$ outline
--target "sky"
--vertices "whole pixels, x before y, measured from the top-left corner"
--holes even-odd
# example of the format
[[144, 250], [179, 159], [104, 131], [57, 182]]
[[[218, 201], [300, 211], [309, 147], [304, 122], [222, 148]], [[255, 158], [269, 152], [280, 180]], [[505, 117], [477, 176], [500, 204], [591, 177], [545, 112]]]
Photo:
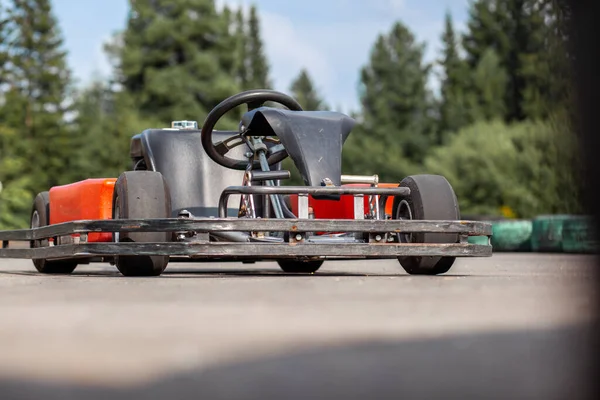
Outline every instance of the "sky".
[[[241, 0], [216, 0], [219, 7], [225, 4], [234, 7], [256, 4], [259, 12], [262, 34], [274, 89], [288, 93], [290, 84], [303, 67], [307, 69], [320, 93], [333, 110], [349, 112], [359, 108], [358, 87], [360, 70], [368, 61], [371, 48], [379, 34], [389, 31], [394, 22], [399, 20], [406, 24], [415, 35], [418, 41], [426, 43], [425, 61], [433, 61], [438, 55], [446, 10], [451, 13], [458, 30], [462, 30], [466, 23], [468, 0]], [[94, 77], [108, 76], [112, 71], [103, 50], [103, 45], [112, 35], [125, 27], [128, 9], [128, 0], [52, 0], [55, 15], [58, 20], [68, 53], [68, 62], [79, 85], [85, 85]], [[435, 91], [439, 86], [437, 79], [432, 76], [429, 86]]]

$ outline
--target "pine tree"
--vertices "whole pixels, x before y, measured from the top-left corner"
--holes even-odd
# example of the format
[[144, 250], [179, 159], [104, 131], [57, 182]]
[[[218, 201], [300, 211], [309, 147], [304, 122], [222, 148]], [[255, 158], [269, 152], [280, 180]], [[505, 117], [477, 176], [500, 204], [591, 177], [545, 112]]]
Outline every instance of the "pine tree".
[[500, 64], [500, 60], [495, 51], [491, 47], [484, 53], [474, 71], [472, 78], [473, 84], [472, 88], [474, 92], [468, 100], [470, 103], [471, 121], [483, 120], [488, 121], [498, 119], [502, 120], [506, 112], [504, 99], [508, 78], [505, 70]]
[[426, 87], [430, 66], [423, 63], [424, 45], [417, 43], [412, 33], [402, 23], [397, 22], [388, 35], [379, 37], [372, 52], [369, 65], [361, 70], [361, 102], [363, 111], [364, 127], [373, 139], [397, 148], [406, 159], [416, 161], [421, 159], [431, 138], [431, 124], [428, 101], [430, 97]]
[[165, 125], [176, 119], [201, 119], [222, 100], [239, 90], [232, 75], [235, 59], [230, 57], [233, 50], [230, 38], [227, 34], [229, 27], [227, 18], [217, 12], [213, 0], [137, 0], [131, 4], [131, 11], [120, 48], [112, 49], [118, 61], [117, 67], [121, 85], [132, 96], [143, 117], [156, 117]]
[[15, 130], [2, 123], [5, 111], [0, 105], [0, 229], [11, 229], [28, 228], [27, 224], [32, 200], [34, 196], [31, 187], [32, 176], [23, 173], [27, 166], [27, 158], [21, 153], [19, 143], [20, 139]]
[[9, 122], [14, 112], [13, 93], [10, 89], [10, 44], [12, 27], [6, 11], [0, 3], [0, 229], [8, 229], [27, 228], [27, 210], [31, 203], [32, 195], [27, 189], [30, 184], [30, 177], [21, 173], [26, 161], [19, 144], [19, 138], [15, 129], [9, 126]]
[[236, 65], [235, 72], [237, 79], [237, 81], [241, 89], [245, 90], [249, 87], [250, 75], [250, 71], [247, 66], [248, 58], [248, 42], [246, 28], [247, 28], [242, 7], [240, 7], [236, 13], [235, 18], [236, 55]]
[[511, 33], [512, 29], [509, 29], [508, 16], [504, 5], [504, 1], [498, 0], [476, 0], [470, 3], [468, 13], [467, 31], [463, 38], [463, 44], [466, 54], [466, 59], [472, 69], [476, 68], [487, 49], [491, 47], [504, 63], [508, 57], [511, 50]]
[[67, 66], [63, 41], [54, 16], [49, 0], [13, 0], [13, 6], [10, 11], [14, 27], [14, 34], [11, 43], [10, 91], [11, 103], [14, 109], [10, 116], [9, 125], [19, 132], [22, 150], [29, 160], [36, 160], [27, 164], [22, 172], [30, 175], [33, 179], [31, 189], [37, 192], [47, 189], [52, 186], [68, 182], [70, 170], [69, 160], [75, 150], [72, 146], [72, 138], [65, 126], [65, 114], [68, 110], [64, 103], [70, 91], [70, 72]]
[[9, 52], [9, 44], [8, 44], [10, 32], [9, 20], [6, 11], [3, 7], [2, 3], [0, 3], [0, 95], [2, 95], [5, 89], [3, 86], [7, 81], [8, 70]]
[[359, 118], [360, 124], [350, 136], [344, 147], [344, 170], [350, 173], [379, 173], [382, 180], [396, 180], [412, 171], [415, 165], [420, 164], [430, 145], [436, 141], [434, 133], [436, 128], [433, 122], [431, 95], [426, 86], [431, 65], [423, 63], [424, 45], [416, 42], [414, 36], [403, 23], [397, 22], [388, 34], [379, 36], [371, 52], [369, 64], [361, 70], [360, 96], [362, 108]]
[[220, 25], [222, 32], [220, 33], [218, 38], [220, 59], [222, 69], [230, 75], [235, 75], [237, 59], [235, 51], [231, 51], [236, 48], [237, 43], [237, 39], [235, 31], [235, 16], [226, 4], [221, 12], [222, 22]]
[[451, 14], [447, 13], [445, 19], [445, 29], [442, 35], [442, 56], [439, 62], [443, 71], [443, 76], [441, 82], [440, 128], [440, 134], [442, 137], [438, 140], [439, 144], [444, 142], [443, 137], [445, 133], [450, 132], [455, 132], [472, 122], [470, 117], [469, 106], [469, 83], [471, 79], [467, 63], [461, 57], [459, 53], [458, 44], [459, 40], [453, 26]]
[[63, 104], [69, 90], [70, 77], [65, 60], [65, 53], [62, 48], [62, 40], [48, 0], [13, 0], [8, 10], [0, 10], [0, 178], [3, 188], [0, 198], [0, 226], [4, 228], [27, 228], [32, 199], [37, 192], [44, 191], [57, 184], [66, 183], [70, 180], [70, 158], [74, 151], [72, 138], [66, 128], [64, 117], [67, 109]]
[[296, 99], [305, 110], [318, 111], [327, 109], [326, 105], [317, 92], [310, 76], [307, 70], [303, 68], [297, 78], [291, 83], [290, 89]]
[[161, 126], [158, 121], [144, 120], [140, 118], [131, 98], [126, 92], [116, 92], [111, 89], [109, 84], [101, 81], [95, 81], [90, 86], [86, 87], [78, 94], [74, 106], [77, 115], [72, 124], [72, 130], [84, 133], [81, 138], [80, 149], [74, 160], [77, 174], [76, 179], [111, 177], [116, 177], [125, 170], [129, 170], [132, 166], [129, 154], [130, 141], [132, 136], [147, 128]]
[[522, 120], [529, 117], [544, 117], [553, 106], [548, 101], [548, 93], [555, 84], [549, 66], [552, 62], [548, 59], [549, 47], [548, 39], [550, 31], [546, 21], [546, 16], [540, 0], [478, 0], [471, 4], [469, 12], [468, 32], [464, 40], [464, 45], [471, 68], [476, 68], [487, 49], [492, 48], [499, 57], [501, 67], [505, 69], [508, 77], [504, 101], [506, 113], [505, 119], [509, 121]]
[[522, 110], [528, 118], [543, 119], [556, 112], [570, 106], [570, 69], [566, 43], [565, 20], [566, 16], [558, 1], [554, 0], [537, 1], [530, 8], [529, 26], [533, 26], [535, 34], [532, 38], [529, 51], [520, 55], [521, 68], [520, 72], [524, 82]]
[[260, 33], [260, 23], [256, 8], [253, 4], [250, 9], [250, 14], [248, 22], [248, 54], [250, 62], [250, 67], [252, 75], [250, 82], [250, 88], [267, 88], [271, 87], [269, 80], [269, 66], [263, 49], [263, 45]]
[[236, 52], [237, 58], [236, 75], [241, 88], [244, 90], [269, 88], [272, 86], [269, 77], [269, 66], [263, 48], [263, 44], [260, 32], [260, 23], [256, 7], [253, 5], [250, 9], [250, 15], [246, 19], [241, 6], [236, 13], [235, 22], [236, 41], [237, 40]]

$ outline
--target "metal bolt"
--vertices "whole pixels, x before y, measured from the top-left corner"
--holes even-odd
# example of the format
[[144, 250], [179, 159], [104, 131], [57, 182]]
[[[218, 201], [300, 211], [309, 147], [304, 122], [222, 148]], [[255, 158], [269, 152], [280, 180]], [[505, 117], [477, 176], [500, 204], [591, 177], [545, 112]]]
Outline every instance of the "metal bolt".
[[253, 153], [251, 152], [246, 152], [245, 155], [248, 159], [249, 158], [253, 157]]
[[180, 241], [186, 240], [185, 239], [185, 234], [181, 233], [177, 235], [177, 239]]
[[382, 237], [380, 235], [376, 235], [375, 238], [375, 239], [377, 242], [381, 241]]
[[302, 240], [302, 236], [301, 234], [297, 234], [295, 237], [296, 241], [300, 241]]

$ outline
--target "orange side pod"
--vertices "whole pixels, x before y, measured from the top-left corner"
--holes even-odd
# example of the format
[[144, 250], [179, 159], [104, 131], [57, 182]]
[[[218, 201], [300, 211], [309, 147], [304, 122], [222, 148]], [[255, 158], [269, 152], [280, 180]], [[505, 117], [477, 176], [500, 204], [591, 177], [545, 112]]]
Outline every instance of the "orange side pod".
[[[99, 179], [89, 179], [66, 185], [53, 187], [49, 190], [50, 210], [50, 224], [55, 224], [79, 220], [100, 220], [112, 218], [112, 199], [116, 178], [101, 178]], [[88, 233], [88, 242], [108, 242], [112, 241], [112, 233]]]

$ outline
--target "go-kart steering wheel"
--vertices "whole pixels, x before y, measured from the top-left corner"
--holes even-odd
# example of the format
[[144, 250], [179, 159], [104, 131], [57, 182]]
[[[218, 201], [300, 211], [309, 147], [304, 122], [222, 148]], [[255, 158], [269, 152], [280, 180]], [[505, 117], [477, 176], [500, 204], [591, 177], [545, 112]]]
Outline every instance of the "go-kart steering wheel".
[[[221, 165], [232, 169], [245, 170], [248, 164], [248, 159], [243, 160], [227, 157], [226, 154], [232, 149], [238, 146], [246, 143], [241, 133], [230, 137], [217, 143], [213, 143], [212, 137], [214, 127], [223, 115], [238, 106], [244, 104], [248, 104], [248, 111], [261, 107], [265, 102], [270, 101], [278, 103], [293, 111], [304, 111], [299, 103], [291, 97], [283, 93], [271, 90], [261, 89], [256, 90], [251, 90], [239, 93], [224, 100], [211, 110], [203, 124], [201, 131], [201, 139], [204, 150], [212, 160]], [[284, 148], [273, 152], [267, 156], [267, 161], [269, 165], [273, 165], [285, 159], [288, 155]], [[278, 138], [272, 138], [267, 141], [278, 143]], [[252, 136], [261, 136], [258, 133]]]

